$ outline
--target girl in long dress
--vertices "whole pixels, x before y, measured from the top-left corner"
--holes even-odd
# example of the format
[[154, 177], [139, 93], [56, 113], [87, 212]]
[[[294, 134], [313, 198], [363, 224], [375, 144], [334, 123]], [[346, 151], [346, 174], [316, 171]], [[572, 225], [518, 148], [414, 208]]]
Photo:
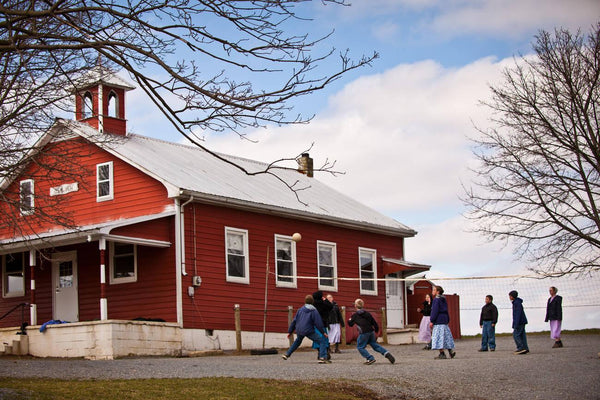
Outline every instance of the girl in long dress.
[[428, 294], [426, 294], [423, 304], [422, 308], [417, 308], [417, 311], [423, 314], [420, 324], [419, 329], [419, 333], [418, 337], [419, 341], [427, 343], [423, 349], [424, 350], [431, 350], [431, 330], [430, 326], [431, 302], [431, 296]]

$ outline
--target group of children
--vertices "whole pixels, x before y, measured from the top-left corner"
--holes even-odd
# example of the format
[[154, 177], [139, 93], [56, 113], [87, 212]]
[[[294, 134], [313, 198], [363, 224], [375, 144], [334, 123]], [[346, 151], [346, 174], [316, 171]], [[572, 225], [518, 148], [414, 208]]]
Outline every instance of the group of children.
[[[328, 331], [321, 315], [315, 305], [315, 301], [327, 301], [325, 298], [319, 299], [322, 293], [318, 292], [312, 295], [306, 295], [304, 306], [298, 310], [288, 330], [288, 338], [295, 330], [297, 336], [295, 340], [288, 350], [281, 356], [286, 361], [291, 355], [300, 345], [305, 337], [313, 341], [313, 346], [318, 348], [319, 353], [318, 362], [322, 364], [331, 363], [329, 346]], [[361, 299], [355, 299], [354, 306], [356, 311], [347, 322], [350, 327], [356, 325], [359, 332], [357, 343], [357, 348], [359, 352], [366, 360], [364, 364], [371, 365], [376, 361], [373, 355], [368, 352], [366, 347], [371, 346], [376, 351], [383, 355], [392, 365], [395, 361], [394, 356], [382, 346], [377, 343], [376, 334], [380, 329], [376, 321], [370, 313], [364, 309], [364, 301]]]

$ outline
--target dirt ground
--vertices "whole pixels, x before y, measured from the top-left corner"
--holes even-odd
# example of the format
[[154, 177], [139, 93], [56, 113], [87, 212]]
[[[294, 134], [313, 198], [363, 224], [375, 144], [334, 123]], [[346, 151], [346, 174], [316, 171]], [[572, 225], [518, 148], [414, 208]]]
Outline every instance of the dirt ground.
[[332, 364], [317, 364], [316, 351], [304, 349], [295, 353], [287, 361], [281, 358], [282, 350], [272, 355], [237, 355], [230, 352], [220, 356], [175, 358], [133, 358], [105, 361], [96, 361], [77, 359], [39, 359], [28, 357], [0, 357], [0, 376], [13, 377], [45, 377], [67, 379], [121, 379], [178, 377], [187, 378], [218, 376], [296, 380], [324, 380], [331, 379], [353, 381], [377, 392], [381, 399], [546, 399], [600, 399], [600, 334], [564, 334], [563, 339], [565, 348], [551, 349], [553, 342], [547, 335], [528, 334], [528, 340], [531, 353], [524, 355], [514, 355], [515, 345], [511, 336], [498, 337], [496, 352], [479, 352], [479, 338], [456, 340], [456, 359], [434, 360], [435, 351], [422, 350], [423, 344], [385, 346], [396, 358], [396, 364], [390, 364], [383, 356], [376, 354], [376, 363], [367, 367], [354, 347], [344, 348], [342, 354], [333, 354]]

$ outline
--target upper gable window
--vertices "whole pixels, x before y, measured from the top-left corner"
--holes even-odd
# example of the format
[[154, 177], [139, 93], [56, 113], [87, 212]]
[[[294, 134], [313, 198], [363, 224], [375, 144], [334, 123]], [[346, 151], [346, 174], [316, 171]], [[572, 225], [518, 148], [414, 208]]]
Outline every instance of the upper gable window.
[[364, 248], [359, 248], [359, 252], [360, 294], [377, 295], [377, 285], [376, 281], [377, 271], [376, 250]]
[[108, 163], [96, 164], [97, 170], [96, 180], [97, 188], [97, 201], [101, 201], [112, 200], [114, 197], [113, 167], [113, 162], [106, 162]]
[[319, 282], [318, 286], [320, 290], [330, 290], [337, 291], [337, 265], [336, 244], [327, 242], [317, 241], [318, 271]]
[[34, 180], [30, 179], [20, 181], [20, 211], [22, 215], [28, 215], [33, 214], [34, 210]]
[[137, 245], [133, 244], [124, 243], [110, 242], [110, 252], [111, 256], [110, 261], [110, 283], [113, 284], [133, 282], [137, 282]]
[[114, 117], [114, 118], [118, 117], [118, 98], [114, 91], [111, 91], [108, 97], [108, 116], [110, 117]]
[[283, 287], [289, 287], [293, 288], [297, 287], [296, 280], [296, 243], [288, 236], [275, 235], [276, 261], [276, 286]]
[[90, 92], [86, 92], [83, 97], [83, 107], [82, 118], [84, 119], [92, 117], [93, 113], [93, 98]]
[[226, 251], [226, 280], [230, 282], [243, 283], [249, 284], [249, 270], [248, 247], [248, 232], [245, 230], [225, 227]]
[[11, 254], [7, 254], [2, 257], [3, 293], [3, 297], [17, 297], [25, 295], [25, 275], [24, 271], [25, 265], [25, 258], [23, 253], [15, 253]]

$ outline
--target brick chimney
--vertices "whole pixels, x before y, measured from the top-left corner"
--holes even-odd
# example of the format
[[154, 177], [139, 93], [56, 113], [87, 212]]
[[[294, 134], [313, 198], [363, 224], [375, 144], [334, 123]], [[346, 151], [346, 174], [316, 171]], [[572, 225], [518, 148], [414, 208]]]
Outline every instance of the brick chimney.
[[301, 173], [305, 174], [309, 177], [313, 177], [314, 176], [313, 165], [313, 160], [309, 155], [309, 153], [302, 153], [301, 156], [296, 159], [296, 160], [298, 164], [298, 171]]

